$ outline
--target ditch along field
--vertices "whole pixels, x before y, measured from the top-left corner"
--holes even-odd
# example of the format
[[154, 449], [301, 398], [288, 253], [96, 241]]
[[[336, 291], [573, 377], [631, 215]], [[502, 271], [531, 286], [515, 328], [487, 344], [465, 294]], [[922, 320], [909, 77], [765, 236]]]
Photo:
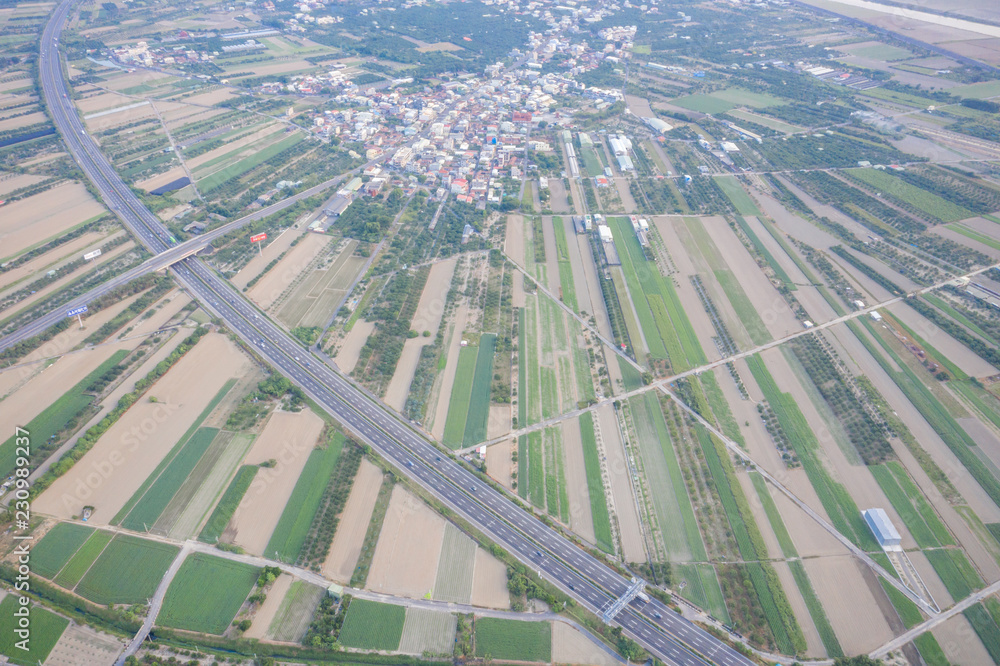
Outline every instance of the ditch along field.
[[438, 600], [477, 604], [497, 608], [509, 608], [509, 594], [506, 587], [506, 566], [478, 547], [471, 539], [398, 484], [394, 487], [382, 526], [365, 588], [372, 591], [419, 599], [426, 597]]
[[3, 257], [13, 257], [28, 249], [61, 235], [78, 225], [105, 212], [104, 207], [92, 197], [83, 185], [75, 182], [69, 182], [57, 186], [45, 192], [6, 204], [0, 222], [0, 240]]
[[192, 349], [110, 428], [70, 471], [58, 479], [34, 501], [36, 512], [67, 518], [80, 515], [84, 506], [94, 506], [91, 522], [100, 525], [110, 522], [175, 446], [185, 438], [186, 432], [203, 418], [202, 414], [229, 380], [249, 370], [250, 360], [223, 335], [209, 332]]
[[273, 413], [245, 459], [244, 464], [259, 466], [275, 460], [273, 467], [261, 466], [232, 517], [220, 540], [226, 543], [233, 543], [254, 554], [263, 555], [279, 521], [323, 429], [323, 420], [308, 409], [297, 413], [279, 412]]

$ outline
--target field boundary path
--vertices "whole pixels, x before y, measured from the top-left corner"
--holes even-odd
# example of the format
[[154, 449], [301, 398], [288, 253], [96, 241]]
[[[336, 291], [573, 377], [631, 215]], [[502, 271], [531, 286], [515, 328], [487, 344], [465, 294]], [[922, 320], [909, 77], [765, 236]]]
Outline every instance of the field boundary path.
[[[849, 313], [771, 341], [658, 380], [638, 388], [598, 400], [587, 407], [570, 411], [519, 429], [513, 430], [502, 436], [475, 445], [454, 451], [457, 456], [468, 453], [482, 446], [490, 446], [532, 432], [556, 425], [563, 421], [595, 410], [600, 406], [628, 399], [655, 389], [665, 389], [679, 379], [698, 375], [782, 345], [793, 340], [870, 314], [878, 310], [943, 287], [959, 279], [974, 277], [995, 268], [1000, 268], [1000, 262], [957, 276], [953, 276], [939, 282]], [[644, 369], [611, 344], [612, 348], [642, 372]], [[580, 321], [589, 329], [593, 330], [589, 323], [574, 315]], [[593, 331], [604, 343], [609, 344], [598, 332]], [[567, 307], [556, 299], [557, 303], [565, 310], [569, 311]], [[519, 265], [518, 270], [531, 279]], [[540, 284], [539, 289], [551, 296]]]
[[188, 543], [184, 544], [173, 562], [161, 580], [154, 595], [151, 599], [145, 620], [139, 631], [129, 643], [125, 650], [115, 662], [115, 666], [124, 666], [127, 657], [134, 655], [145, 640], [152, 628], [162, 604], [165, 595], [174, 577], [192, 549]]
[[869, 654], [871, 658], [878, 659], [910, 642], [918, 637], [985, 598], [996, 592], [1000, 592], [1000, 580], [992, 584], [956, 603], [950, 608], [915, 626], [906, 632], [894, 638]]

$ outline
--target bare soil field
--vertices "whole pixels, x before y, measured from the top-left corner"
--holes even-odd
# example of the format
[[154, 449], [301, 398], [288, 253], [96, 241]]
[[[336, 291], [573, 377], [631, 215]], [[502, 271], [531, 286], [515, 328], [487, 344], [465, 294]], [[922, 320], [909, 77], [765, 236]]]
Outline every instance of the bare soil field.
[[347, 295], [346, 291], [364, 266], [366, 259], [356, 254], [357, 241], [345, 239], [337, 243], [336, 247], [325, 250], [314, 270], [304, 272], [304, 277], [280, 301], [280, 305], [274, 307], [277, 316], [290, 327], [301, 326], [317, 326], [324, 327], [334, 314]]
[[35, 509], [41, 513], [67, 518], [80, 514], [84, 505], [95, 506], [91, 522], [101, 525], [107, 524], [150, 474], [230, 377], [239, 376], [249, 365], [249, 359], [223, 335], [210, 332], [191, 350], [108, 430], [91, 450], [66, 474], [54, 482], [35, 502]]
[[614, 507], [618, 520], [625, 559], [629, 562], [646, 562], [647, 557], [623, 446], [620, 438], [616, 417], [611, 405], [604, 405], [596, 410], [596, 422], [599, 426], [603, 442], [603, 449], [606, 456]]
[[892, 633], [863, 577], [853, 556], [845, 555], [802, 560], [809, 578], [820, 599], [838, 638], [846, 654], [858, 654], [871, 650], [892, 638]]
[[281, 573], [268, 591], [266, 598], [254, 615], [250, 629], [243, 634], [245, 638], [264, 639], [266, 636], [271, 623], [280, 607], [294, 579], [291, 575]]
[[47, 117], [42, 111], [0, 120], [0, 131], [6, 131], [28, 126], [46, 121]]
[[519, 265], [524, 266], [524, 220], [522, 216], [518, 215], [509, 215], [507, 219], [505, 247], [505, 252], [513, 261]]
[[[0, 401], [14, 390], [45, 369], [44, 363], [35, 362], [68, 352], [91, 333], [94, 329], [98, 328], [121, 312], [138, 296], [135, 296], [103, 310], [89, 318], [84, 319], [85, 328], [81, 329], [77, 326], [71, 326], [37, 349], [24, 357], [16, 368], [7, 368], [0, 371]], [[79, 352], [85, 354], [90, 352]]]
[[180, 179], [186, 177], [187, 173], [182, 166], [176, 166], [165, 172], [156, 175], [144, 180], [136, 182], [135, 185], [147, 192], [151, 191]]
[[398, 484], [394, 489], [378, 541], [367, 581], [367, 588], [373, 591], [420, 599], [433, 590], [446, 521], [431, 509]]
[[510, 432], [512, 421], [512, 407], [510, 403], [504, 404], [491, 404], [489, 410], [487, 426], [487, 439], [493, 439], [504, 435]]
[[506, 565], [481, 548], [476, 549], [471, 604], [477, 606], [505, 610], [510, 608], [510, 597], [507, 585], [507, 572]]
[[365, 458], [360, 467], [339, 520], [338, 526], [328, 555], [323, 564], [322, 573], [326, 577], [339, 582], [346, 583], [350, 580], [359, 558], [362, 544], [371, 519], [372, 514], [383, 476], [382, 470]]
[[563, 443], [567, 489], [570, 506], [570, 527], [576, 533], [591, 544], [595, 543], [594, 529], [582, 445], [579, 423], [579, 419], [573, 418], [564, 421], [562, 425]]
[[247, 66], [253, 71], [255, 76], [261, 76], [294, 72], [298, 72], [301, 70], [316, 70], [316, 66], [304, 60], [291, 60], [293, 61], [278, 62], [267, 65], [259, 65], [256, 63], [246, 66], [242, 65], [238, 66], [241, 71], [248, 71]]
[[423, 347], [434, 343], [445, 307], [445, 298], [450, 286], [457, 261], [456, 257], [435, 264], [431, 268], [411, 323], [411, 328], [421, 333], [429, 332], [430, 336], [423, 336], [406, 340], [403, 349], [392, 378], [386, 388], [385, 403], [398, 411], [403, 410]]
[[334, 358], [334, 362], [343, 373], [348, 373], [352, 372], [359, 358], [361, 350], [368, 338], [374, 330], [375, 324], [359, 318], [340, 344], [338, 352]]
[[964, 345], [958, 342], [949, 334], [904, 303], [895, 303], [887, 308], [892, 314], [956, 365], [970, 376], [975, 377], [981, 377], [992, 376], [999, 371]]
[[323, 420], [309, 409], [297, 413], [277, 412], [272, 415], [245, 460], [245, 464], [259, 464], [271, 460], [277, 461], [273, 467], [261, 467], [258, 471], [220, 540], [238, 544], [251, 553], [262, 555], [305, 464], [323, 428]]
[[14, 190], [34, 184], [45, 180], [44, 176], [30, 174], [2, 173], [0, 176], [0, 196], [3, 196]]
[[513, 441], [503, 441], [488, 447], [486, 451], [486, 468], [490, 476], [507, 489], [511, 491], [512, 451], [515, 445]]
[[964, 615], [956, 615], [945, 622], [935, 627], [932, 631], [949, 662], [958, 666], [978, 666], [991, 663], [992, 659], [980, 640], [978, 640], [974, 630]]
[[268, 309], [321, 252], [331, 240], [329, 236], [318, 234], [306, 234], [294, 248], [251, 289], [246, 293], [263, 309]]
[[621, 662], [616, 659], [607, 652], [605, 648], [596, 644], [590, 637], [565, 622], [556, 621], [552, 623], [552, 662], [560, 664], [575, 664], [595, 666], [619, 666]]
[[81, 99], [76, 100], [76, 106], [82, 114], [86, 114], [128, 105], [138, 102], [138, 98], [107, 92], [99, 92], [98, 94], [87, 96]]
[[288, 250], [295, 239], [301, 236], [304, 231], [294, 228], [288, 228], [276, 238], [266, 241], [262, 251], [243, 267], [236, 275], [231, 278], [231, 282], [239, 289], [243, 289], [250, 280], [259, 275], [262, 270], [282, 253]]
[[89, 627], [72, 623], [66, 629], [49, 654], [45, 662], [45, 666], [89, 666], [93, 664], [100, 664], [111, 663], [122, 652], [123, 646], [120, 640], [108, 634], [97, 632]]
[[577, 236], [569, 242], [570, 260], [578, 295], [578, 303], [581, 310], [594, 316], [597, 322], [596, 327], [599, 332], [608, 339], [613, 338], [610, 322], [601, 290], [598, 273], [593, 258], [588, 240], [582, 236]]
[[130, 73], [125, 73], [107, 79], [103, 85], [107, 88], [119, 91], [128, 88], [144, 85], [156, 86], [162, 79], [169, 78], [169, 75], [143, 70], [137, 70], [136, 72]]
[[778, 338], [800, 330], [801, 325], [785, 301], [775, 289], [737, 237], [724, 218], [714, 216], [701, 218], [702, 223], [716, 245], [722, 257], [734, 275], [738, 277], [741, 286], [773, 337]]
[[41, 255], [16, 268], [7, 271], [0, 275], [0, 288], [4, 288], [13, 283], [28, 277], [56, 263], [64, 260], [76, 253], [83, 253], [85, 248], [102, 240], [105, 236], [95, 232], [88, 232], [79, 237]]
[[[825, 647], [813, 621], [805, 602], [787, 562], [777, 561], [773, 565], [781, 585], [785, 592], [791, 608], [802, 630], [807, 645], [806, 654], [811, 657], [822, 658], [827, 656]], [[758, 524], [760, 524], [761, 518], [758, 518]], [[766, 515], [762, 518], [766, 521]]]
[[[0, 432], [13, 433], [16, 425], [24, 425], [34, 418], [65, 392], [81, 381], [114, 353], [115, 349], [106, 346], [95, 348], [91, 351], [67, 355], [60, 358], [0, 402]], [[17, 375], [16, 369], [3, 374], [13, 377]]]
[[183, 99], [184, 103], [195, 105], [203, 105], [214, 106], [235, 96], [229, 89], [220, 87], [220, 88], [204, 93], [197, 94]]
[[82, 184], [74, 182], [61, 185], [42, 193], [6, 205], [0, 220], [0, 242], [5, 256], [15, 255], [40, 242], [60, 234], [78, 224], [103, 212], [103, 206], [94, 200]]

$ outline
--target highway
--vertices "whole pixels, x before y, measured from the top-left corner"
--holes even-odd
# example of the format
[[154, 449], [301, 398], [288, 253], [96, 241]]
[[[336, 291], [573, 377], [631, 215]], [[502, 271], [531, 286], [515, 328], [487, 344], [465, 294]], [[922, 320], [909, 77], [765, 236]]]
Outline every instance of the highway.
[[[301, 388], [360, 441], [368, 444], [381, 456], [532, 569], [590, 610], [597, 613], [629, 588], [630, 581], [550, 527], [505, 494], [494, 489], [437, 448], [406, 421], [369, 396], [355, 384], [307, 354], [300, 345], [195, 256], [172, 265], [175, 279], [267, 362]], [[156, 217], [139, 201], [106, 160], [77, 117], [63, 80], [57, 42], [72, 1], [64, 0], [54, 11], [42, 35], [40, 65], [43, 93], [52, 116], [69, 149], [106, 202], [145, 246], [158, 255], [170, 249], [169, 234]], [[750, 666], [753, 662], [655, 600], [646, 603], [636, 599], [618, 615], [617, 621], [629, 635], [666, 663], [694, 666], [708, 661], [726, 666]]]

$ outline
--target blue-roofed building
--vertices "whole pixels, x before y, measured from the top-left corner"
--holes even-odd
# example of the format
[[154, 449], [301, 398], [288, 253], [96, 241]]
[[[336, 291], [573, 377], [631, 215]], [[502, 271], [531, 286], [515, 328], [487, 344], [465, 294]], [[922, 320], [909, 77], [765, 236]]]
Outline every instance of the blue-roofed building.
[[873, 508], [862, 511], [863, 517], [882, 548], [888, 550], [899, 550], [901, 547], [901, 537], [884, 510], [880, 508]]

